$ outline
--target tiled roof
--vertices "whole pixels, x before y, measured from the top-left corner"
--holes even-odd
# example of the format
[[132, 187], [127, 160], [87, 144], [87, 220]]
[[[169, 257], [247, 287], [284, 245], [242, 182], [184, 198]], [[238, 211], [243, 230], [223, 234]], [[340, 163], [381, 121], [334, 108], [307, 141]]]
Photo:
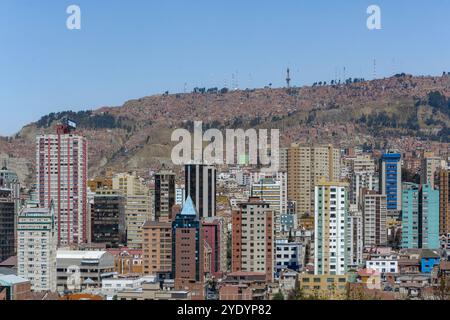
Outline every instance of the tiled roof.
[[13, 267], [17, 266], [17, 256], [13, 256], [9, 258], [0, 263], [0, 267]]

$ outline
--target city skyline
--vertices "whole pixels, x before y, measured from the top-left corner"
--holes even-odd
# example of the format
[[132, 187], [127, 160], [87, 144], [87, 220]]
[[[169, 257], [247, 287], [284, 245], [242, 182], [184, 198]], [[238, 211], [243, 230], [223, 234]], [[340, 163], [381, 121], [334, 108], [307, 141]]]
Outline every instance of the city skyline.
[[166, 92], [190, 92], [195, 87], [260, 88], [272, 83], [275, 88], [285, 86], [286, 68], [290, 68], [293, 86], [309, 85], [315, 82], [354, 77], [369, 79], [386, 77], [403, 72], [415, 75], [440, 75], [444, 71], [450, 71], [450, 64], [445, 57], [450, 45], [441, 39], [448, 38], [450, 31], [445, 24], [445, 13], [450, 6], [446, 1], [436, 1], [440, 5], [432, 6], [416, 1], [376, 1], [381, 8], [382, 30], [368, 30], [366, 25], [368, 1], [341, 3], [307, 2], [285, 1], [281, 4], [267, 1], [255, 5], [250, 3], [207, 3], [202, 1], [188, 4], [177, 1], [166, 3], [146, 3], [139, 0], [128, 6], [115, 1], [105, 4], [82, 1], [76, 3], [81, 9], [81, 30], [67, 30], [66, 25], [68, 1], [56, 4], [52, 2], [28, 3], [21, 1], [6, 1], [0, 14], [0, 35], [6, 44], [0, 55], [0, 66], [4, 71], [0, 77], [1, 110], [8, 108], [10, 120], [0, 128], [0, 135], [13, 135], [24, 125], [36, 121], [42, 116], [51, 112], [70, 110], [74, 111], [96, 109], [103, 106], [118, 106], [130, 99]]
[[299, 308], [301, 300], [398, 300], [450, 300], [450, 70], [447, 18], [450, 2], [434, 0], [432, 5], [419, 1], [357, 0], [342, 2], [285, 0], [278, 2], [266, 0], [238, 2], [162, 0], [107, 1], [69, 0], [32, 2], [5, 0], [0, 5], [0, 106], [3, 115], [0, 130], [0, 301], [96, 300], [157, 302], [165, 315], [212, 317], [222, 315], [258, 316], [278, 315], [284, 305]]

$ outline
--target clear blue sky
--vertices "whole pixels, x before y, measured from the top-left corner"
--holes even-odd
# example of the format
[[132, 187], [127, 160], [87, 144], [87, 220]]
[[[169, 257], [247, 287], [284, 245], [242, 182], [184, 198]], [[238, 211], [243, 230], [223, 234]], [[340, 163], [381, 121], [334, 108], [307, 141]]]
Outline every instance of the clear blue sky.
[[[195, 86], [214, 87], [230, 86], [234, 72], [240, 88], [262, 87], [272, 82], [275, 87], [284, 85], [285, 69], [290, 66], [294, 85], [310, 84], [316, 81], [327, 81], [342, 76], [344, 65], [347, 70], [346, 77], [363, 77], [371, 80], [373, 73], [373, 58], [377, 59], [377, 76], [382, 77], [399, 72], [439, 76], [444, 70], [450, 71], [450, 0], [415, 1], [411, 0], [238, 0], [94, 0], [0, 0], [0, 109], [2, 116], [0, 135], [14, 134], [24, 125], [54, 111], [94, 109], [106, 105], [118, 106], [127, 100], [166, 91], [183, 93], [186, 82], [188, 92]], [[66, 8], [72, 4], [80, 5], [82, 12], [82, 31], [71, 31], [66, 28]], [[378, 4], [382, 10], [382, 30], [370, 31], [366, 28], [366, 9], [371, 4]]]

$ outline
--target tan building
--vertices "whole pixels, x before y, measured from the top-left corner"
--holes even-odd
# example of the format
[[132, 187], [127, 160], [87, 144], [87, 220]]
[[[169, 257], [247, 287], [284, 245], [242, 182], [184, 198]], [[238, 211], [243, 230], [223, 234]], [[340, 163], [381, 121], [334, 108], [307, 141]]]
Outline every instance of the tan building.
[[143, 254], [142, 250], [131, 249], [127, 248], [122, 248], [118, 249], [108, 249], [107, 251], [113, 255], [114, 257], [115, 270], [118, 274], [122, 275], [137, 274], [143, 274]]
[[136, 249], [141, 249], [143, 242], [143, 234], [142, 229], [144, 225], [147, 221], [151, 220], [151, 200], [148, 190], [145, 193], [133, 195], [128, 195], [126, 198], [125, 212], [127, 232], [127, 243], [128, 247]]
[[345, 298], [345, 296], [347, 289], [348, 277], [344, 275], [319, 275], [301, 274], [298, 278], [299, 287], [302, 291], [305, 297], [308, 297], [316, 299], [326, 299], [337, 300]]
[[138, 177], [134, 171], [133, 173], [121, 173], [114, 175], [112, 180], [113, 184], [113, 189], [122, 191], [126, 199], [125, 208], [125, 212], [127, 235], [127, 247], [135, 249], [141, 249], [143, 240], [142, 233], [143, 225], [152, 218], [152, 204], [150, 190], [144, 184], [142, 179]]
[[274, 241], [274, 215], [268, 203], [262, 201], [258, 198], [250, 198], [248, 202], [239, 205], [239, 210], [233, 212], [232, 223], [232, 272], [245, 272], [262, 273], [266, 275], [266, 280], [269, 282], [273, 281]]
[[440, 235], [445, 235], [450, 234], [450, 178], [449, 180], [450, 170], [448, 169], [441, 169], [439, 175], [439, 181], [440, 203], [439, 207], [440, 209]]
[[340, 150], [330, 145], [326, 146], [314, 146], [293, 144], [288, 150], [287, 158], [288, 178], [288, 200], [297, 202], [297, 211], [299, 218], [306, 213], [312, 215], [314, 212], [314, 189], [316, 184], [323, 178], [334, 181], [338, 181], [340, 177]]
[[113, 184], [112, 179], [112, 174], [111, 176], [101, 177], [97, 177], [88, 181], [88, 185], [89, 189], [93, 192], [95, 192], [99, 189], [112, 189]]
[[422, 159], [421, 164], [421, 178], [420, 180], [422, 185], [428, 184], [432, 186], [433, 188], [435, 185], [435, 176], [436, 172], [438, 172], [441, 167], [441, 158], [432, 156], [431, 154], [425, 154], [425, 157]]
[[158, 222], [152, 221], [148, 221], [144, 226], [143, 258], [143, 272], [147, 275], [155, 275], [159, 273], [168, 274], [172, 272], [172, 225], [169, 223]]
[[143, 193], [145, 187], [142, 180], [138, 177], [136, 172], [128, 173], [118, 173], [113, 176], [113, 189], [122, 191], [124, 195], [133, 195]]

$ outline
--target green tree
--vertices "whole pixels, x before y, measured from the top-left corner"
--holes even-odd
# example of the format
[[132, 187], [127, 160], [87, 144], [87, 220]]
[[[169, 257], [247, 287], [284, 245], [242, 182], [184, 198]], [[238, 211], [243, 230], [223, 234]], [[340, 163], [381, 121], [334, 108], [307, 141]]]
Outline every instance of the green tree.
[[274, 295], [272, 300], [284, 300], [284, 296], [282, 292], [280, 291]]

